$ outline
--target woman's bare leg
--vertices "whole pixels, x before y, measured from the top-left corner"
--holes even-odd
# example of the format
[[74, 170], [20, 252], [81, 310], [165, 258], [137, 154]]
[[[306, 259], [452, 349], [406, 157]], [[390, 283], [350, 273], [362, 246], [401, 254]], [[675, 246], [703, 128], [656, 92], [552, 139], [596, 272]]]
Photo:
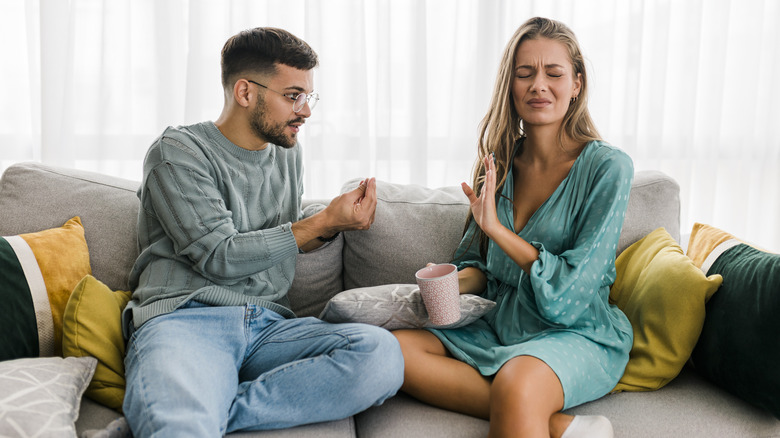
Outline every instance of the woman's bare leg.
[[508, 361], [496, 374], [491, 388], [490, 409], [490, 428], [489, 437], [507, 437], [511, 436], [534, 437], [560, 437], [570, 423], [573, 417], [560, 413], [564, 403], [564, 393], [558, 377], [550, 367], [540, 359], [530, 356], [518, 356]]
[[465, 363], [452, 357], [438, 338], [430, 332], [423, 330], [400, 330], [392, 333], [398, 338], [405, 361], [404, 381], [401, 390], [422, 401], [435, 406], [488, 420], [490, 412], [490, 380], [479, 373], [476, 369]]
[[[501, 368], [494, 381], [481, 375], [478, 371], [469, 365], [452, 357], [437, 337], [426, 330], [400, 330], [392, 333], [398, 338], [405, 359], [405, 379], [401, 390], [423, 402], [452, 411], [490, 420], [490, 436], [523, 436], [524, 426], [514, 424], [529, 422], [524, 418], [535, 413], [538, 404], [544, 403], [545, 409], [539, 410], [547, 413], [548, 423], [545, 434], [540, 436], [559, 438], [574, 418], [559, 412], [563, 405], [563, 391], [556, 375], [543, 361], [529, 356], [521, 356], [511, 360]], [[530, 412], [523, 412], [522, 396], [516, 401], [513, 389], [525, 387], [529, 393], [541, 389], [541, 395], [530, 394]], [[539, 413], [537, 418], [525, 426], [538, 427], [545, 414]], [[516, 364], [513, 362], [521, 358], [526, 358]], [[502, 388], [495, 388], [496, 380]], [[542, 403], [542, 398], [550, 399]], [[532, 381], [529, 385], [526, 380]]]

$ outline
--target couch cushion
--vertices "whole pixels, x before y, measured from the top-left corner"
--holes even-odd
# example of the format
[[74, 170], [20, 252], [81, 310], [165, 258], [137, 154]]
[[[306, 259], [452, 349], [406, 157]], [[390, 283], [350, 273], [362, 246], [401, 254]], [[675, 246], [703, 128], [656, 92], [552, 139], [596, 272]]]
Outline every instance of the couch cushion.
[[37, 163], [23, 163], [10, 166], [0, 180], [0, 236], [27, 233], [58, 226], [74, 216], [79, 216], [84, 226], [87, 243], [89, 247], [93, 275], [113, 289], [128, 290], [128, 275], [137, 255], [136, 227], [139, 204], [136, 192], [139, 183], [96, 173], [53, 167]]
[[[402, 185], [377, 180], [377, 203], [375, 221], [369, 230], [345, 232], [344, 263], [344, 288], [349, 289], [387, 284], [414, 284], [416, 280], [413, 274], [427, 263], [444, 263], [450, 261], [461, 237], [468, 209], [468, 201], [460, 187], [451, 187], [431, 189], [415, 185]], [[359, 179], [345, 183], [342, 192], [350, 191], [360, 183]]]
[[[298, 317], [317, 316], [321, 313], [327, 302], [335, 295], [343, 290], [342, 272], [343, 262], [342, 256], [344, 244], [343, 233], [334, 240], [324, 244], [315, 250], [297, 255], [295, 273], [293, 282], [288, 293], [291, 308]], [[315, 200], [303, 200], [303, 217], [308, 217], [323, 210], [330, 201], [322, 199]]]
[[[572, 415], [603, 415], [609, 418], [614, 427], [615, 437], [647, 438], [670, 437], [703, 438], [718, 437], [761, 437], [780, 436], [780, 422], [768, 413], [752, 406], [710, 384], [686, 367], [677, 378], [660, 390], [640, 393], [626, 392], [610, 395], [565, 411]], [[362, 438], [394, 438], [415, 437], [438, 438], [466, 438], [487, 436], [489, 424], [484, 420], [440, 409], [418, 401], [401, 392], [380, 406], [373, 407], [355, 416], [358, 435]]]
[[399, 438], [414, 437], [437, 438], [465, 438], [484, 437], [488, 435], [489, 423], [485, 420], [441, 409], [421, 402], [400, 391], [396, 396], [386, 401], [380, 406], [373, 407], [359, 414], [355, 417], [357, 432], [361, 438]]
[[[283, 438], [306, 437], [329, 438], [352, 438], [356, 437], [354, 419], [350, 417], [345, 419], [322, 423], [318, 423], [280, 430], [244, 432], [235, 432], [225, 436], [232, 438], [237, 437], [249, 438], [253, 437], [264, 438]], [[79, 437], [89, 437], [97, 433], [121, 416], [117, 412], [84, 397], [81, 403], [79, 418], [76, 422], [76, 428]]]
[[[449, 262], [460, 241], [468, 211], [468, 201], [459, 186], [431, 189], [415, 185], [404, 185], [377, 181], [377, 191], [378, 201], [375, 221], [369, 230], [346, 232], [344, 254], [344, 288], [348, 289], [394, 283], [415, 283], [414, 273], [429, 262], [436, 263]], [[657, 171], [639, 171], [635, 175], [630, 194], [628, 208], [618, 247], [618, 254], [630, 245], [660, 227], [664, 227], [675, 240], [680, 240], [680, 212], [679, 185], [669, 176]], [[342, 193], [353, 189], [361, 180], [356, 179], [343, 184]]]
[[343, 233], [337, 239], [309, 252], [297, 255], [295, 272], [293, 282], [288, 293], [291, 308], [298, 317], [317, 316], [322, 312], [328, 300], [343, 290], [342, 273], [342, 253], [344, 245]]
[[619, 254], [629, 246], [654, 230], [663, 227], [678, 243], [680, 239], [680, 199], [679, 192], [680, 188], [676, 181], [664, 173], [657, 171], [639, 171], [635, 173], [630, 193], [627, 211], [618, 245], [617, 253]]
[[636, 393], [624, 392], [603, 397], [595, 401], [570, 409], [566, 413], [574, 415], [605, 415], [613, 422], [615, 437], [649, 438], [664, 437], [706, 438], [713, 437], [761, 437], [780, 436], [780, 422], [769, 414], [746, 403], [706, 381], [686, 366], [677, 378], [658, 391]]

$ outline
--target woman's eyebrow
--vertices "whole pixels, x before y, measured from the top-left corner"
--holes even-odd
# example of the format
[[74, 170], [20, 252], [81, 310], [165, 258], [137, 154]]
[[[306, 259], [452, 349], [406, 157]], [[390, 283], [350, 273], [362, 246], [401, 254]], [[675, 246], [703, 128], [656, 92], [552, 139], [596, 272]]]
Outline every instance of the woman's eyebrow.
[[[559, 64], [548, 64], [544, 65], [544, 68], [564, 68], [564, 66]], [[529, 65], [520, 65], [514, 68], [517, 70], [524, 68], [528, 69], [532, 69], [536, 67]]]

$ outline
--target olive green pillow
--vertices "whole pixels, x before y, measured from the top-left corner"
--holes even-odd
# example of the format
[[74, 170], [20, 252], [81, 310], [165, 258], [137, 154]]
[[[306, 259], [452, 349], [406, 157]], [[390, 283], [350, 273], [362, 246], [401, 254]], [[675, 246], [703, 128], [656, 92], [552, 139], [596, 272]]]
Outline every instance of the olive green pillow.
[[720, 275], [705, 276], [683, 252], [678, 244], [664, 228], [659, 228], [627, 248], [616, 260], [617, 278], [611, 289], [610, 302], [617, 305], [627, 316], [633, 326], [634, 340], [626, 370], [614, 391], [647, 391], [659, 389], [675, 378], [689, 358], [701, 332], [705, 317], [705, 304], [721, 285], [722, 279]]
[[98, 361], [94, 376], [85, 393], [88, 398], [111, 408], [121, 411], [125, 389], [124, 365], [125, 345], [121, 328], [121, 313], [131, 297], [130, 291], [114, 291], [91, 275], [87, 275], [79, 282], [70, 297], [65, 308], [63, 330], [63, 353], [65, 357], [72, 356], [78, 357], [89, 356], [95, 357]]

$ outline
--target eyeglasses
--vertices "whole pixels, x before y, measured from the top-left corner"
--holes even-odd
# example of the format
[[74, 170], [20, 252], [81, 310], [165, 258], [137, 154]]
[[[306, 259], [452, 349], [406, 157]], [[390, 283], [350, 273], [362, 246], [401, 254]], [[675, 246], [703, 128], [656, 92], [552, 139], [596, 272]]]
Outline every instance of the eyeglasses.
[[247, 79], [247, 81], [269, 90], [285, 97], [293, 101], [293, 110], [296, 114], [301, 111], [306, 103], [308, 103], [310, 110], [313, 110], [319, 99], [318, 93], [303, 94], [305, 93], [283, 93], [273, 90], [262, 84]]

